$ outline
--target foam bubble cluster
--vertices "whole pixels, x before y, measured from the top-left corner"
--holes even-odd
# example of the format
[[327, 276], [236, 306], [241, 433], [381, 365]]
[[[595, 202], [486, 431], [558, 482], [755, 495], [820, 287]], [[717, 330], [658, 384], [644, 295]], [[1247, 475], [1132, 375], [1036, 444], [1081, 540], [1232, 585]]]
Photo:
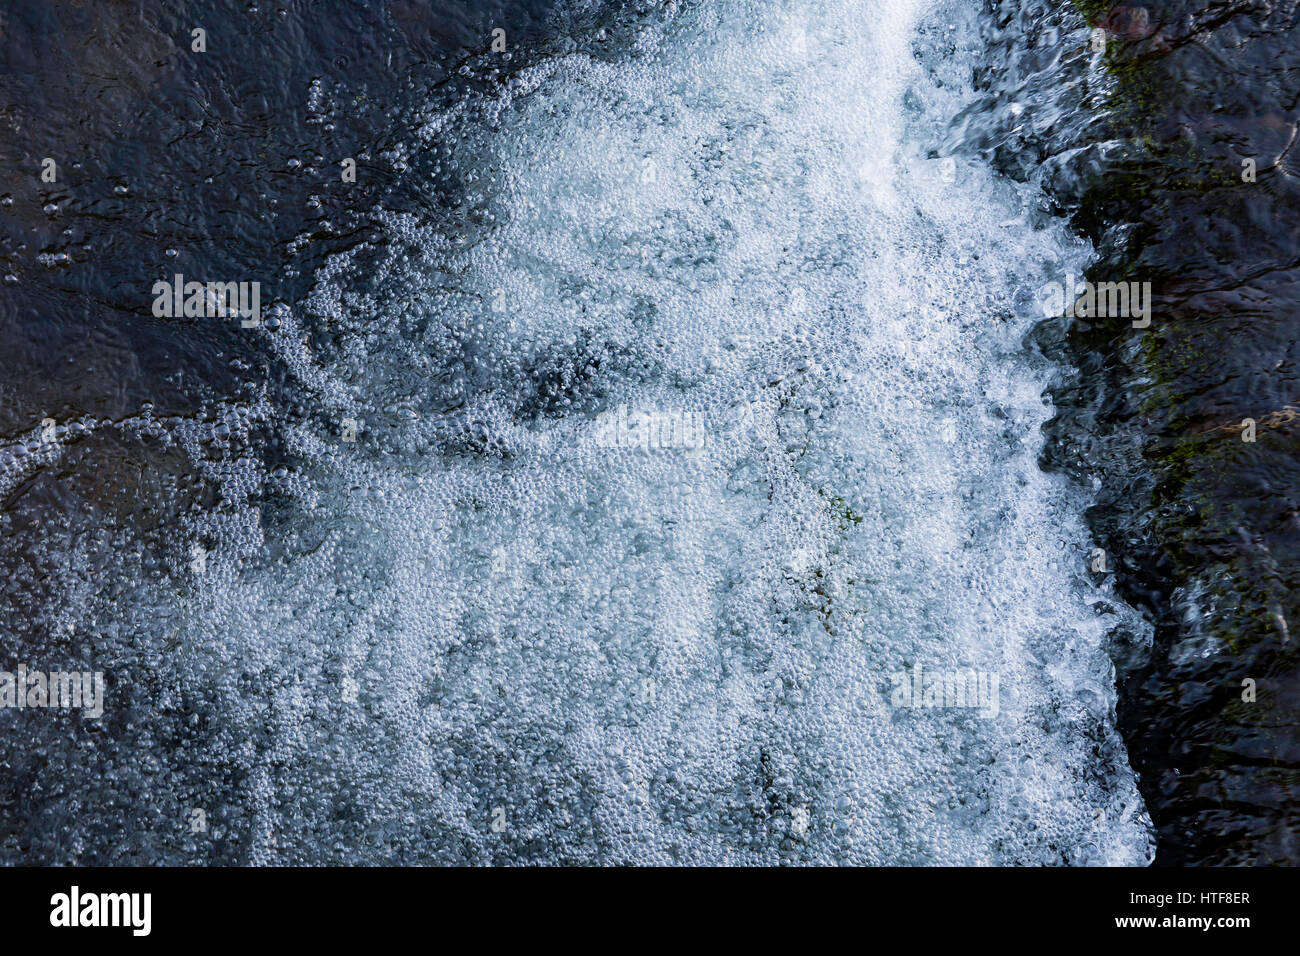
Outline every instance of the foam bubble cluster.
[[[174, 567], [174, 653], [160, 664], [187, 750], [164, 757], [153, 799], [161, 817], [201, 804], [246, 862], [852, 863], [857, 864], [1141, 863], [1149, 858], [1148, 825], [1114, 723], [1114, 680], [1105, 635], [1133, 614], [1089, 578], [1083, 497], [1036, 466], [1050, 365], [1025, 345], [1043, 278], [1080, 270], [1090, 252], [1041, 210], [1038, 194], [944, 153], [940, 130], [969, 100], [959, 44], [920, 41], [967, 36], [971, 12], [901, 0], [800, 0], [794, 3], [717, 3], [627, 33], [626, 49], [594, 55], [583, 41], [425, 119], [404, 152], [441, 188], [446, 207], [426, 216], [376, 212], [388, 242], [377, 257], [341, 256], [320, 272], [313, 298], [286, 315], [274, 339], [302, 394], [302, 410], [283, 417], [281, 440], [293, 467], [224, 464], [225, 502], [193, 524], [204, 558]], [[996, 675], [996, 708], [897, 699], [920, 665], [921, 672]], [[302, 334], [313, 320], [329, 324], [329, 353], [313, 354]], [[181, 855], [203, 857], [201, 838], [187, 836]]]

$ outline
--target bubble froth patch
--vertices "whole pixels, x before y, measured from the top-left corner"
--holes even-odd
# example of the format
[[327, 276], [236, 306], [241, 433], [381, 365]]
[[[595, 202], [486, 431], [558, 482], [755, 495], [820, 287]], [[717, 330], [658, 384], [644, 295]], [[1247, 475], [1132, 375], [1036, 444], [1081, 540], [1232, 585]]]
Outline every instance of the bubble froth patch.
[[[159, 803], [221, 802], [241, 859], [253, 862], [857, 863], [861, 864], [1140, 863], [1148, 858], [1147, 822], [1117, 734], [1107, 632], [1134, 615], [1087, 578], [1086, 498], [1036, 466], [1050, 366], [1024, 344], [1035, 316], [1017, 304], [1047, 276], [1079, 269], [1091, 253], [1049, 217], [1024, 215], [1040, 198], [972, 164], [935, 160], [936, 134], [971, 98], [951, 60], [913, 54], [914, 41], [970, 14], [908, 2], [821, 2], [693, 7], [641, 34], [620, 57], [575, 51], [540, 60], [472, 102], [426, 116], [407, 154], [456, 173], [456, 199], [439, 214], [376, 213], [388, 243], [372, 263], [344, 255], [321, 270], [312, 299], [284, 315], [274, 340], [311, 410], [278, 423], [295, 466], [277, 475], [246, 458], [209, 465], [225, 499], [192, 525], [205, 560], [171, 573], [175, 655], [157, 665], [176, 701], [152, 719], [188, 726], [191, 768], [164, 777]], [[304, 324], [324, 318], [335, 338], [319, 355], [301, 344]], [[968, 672], [984, 706], [953, 702]]]

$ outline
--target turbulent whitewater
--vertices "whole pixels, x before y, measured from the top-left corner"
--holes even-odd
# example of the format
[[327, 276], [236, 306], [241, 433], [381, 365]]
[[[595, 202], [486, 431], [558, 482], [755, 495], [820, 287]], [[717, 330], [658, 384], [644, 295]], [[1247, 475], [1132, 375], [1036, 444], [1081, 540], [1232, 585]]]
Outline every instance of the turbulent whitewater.
[[[428, 210], [375, 210], [383, 240], [330, 261], [311, 292], [260, 332], [293, 375], [295, 408], [265, 398], [206, 426], [163, 423], [223, 497], [191, 521], [168, 574], [141, 582], [114, 622], [72, 622], [144, 641], [159, 675], [128, 745], [142, 751], [157, 819], [187, 823], [183, 840], [154, 850], [157, 859], [203, 858], [189, 815], [197, 806], [248, 862], [1139, 864], [1150, 859], [1149, 824], [1115, 726], [1109, 631], [1142, 626], [1089, 567], [1088, 496], [1037, 466], [1052, 367], [1025, 339], [1042, 314], [1036, 290], [1085, 268], [1092, 250], [1071, 236], [1032, 186], [1008, 182], [948, 148], [946, 125], [968, 102], [977, 5], [891, 0], [671, 6], [662, 16], [583, 36], [421, 111], [400, 148], [376, 158], [428, 178]], [[898, 700], [917, 674], [979, 674], [995, 706]], [[277, 461], [230, 450], [256, 427], [277, 431]], [[74, 844], [93, 842], [115, 818], [108, 809], [71, 824]], [[312, 110], [345, 113], [328, 89], [313, 91]]]

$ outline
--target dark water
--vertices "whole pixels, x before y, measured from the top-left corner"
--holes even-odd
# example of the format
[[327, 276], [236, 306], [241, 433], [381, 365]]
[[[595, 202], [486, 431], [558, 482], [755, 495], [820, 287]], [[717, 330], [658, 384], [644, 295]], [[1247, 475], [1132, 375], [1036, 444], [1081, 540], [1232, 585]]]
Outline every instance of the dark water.
[[[635, 383], [687, 380], [655, 337], [668, 308], [647, 294], [628, 307], [628, 338], [558, 340], [513, 352], [479, 329], [491, 310], [470, 304], [475, 267], [426, 269], [419, 246], [475, 247], [507, 215], [508, 157], [447, 115], [483, 107], [527, 67], [577, 51], [615, 70], [679, 11], [654, 5], [389, 3], [206, 4], [12, 3], [0, 15], [0, 232], [4, 563], [0, 605], [4, 659], [65, 662], [109, 671], [114, 701], [98, 724], [5, 712], [0, 817], [5, 862], [415, 862], [638, 859], [620, 843], [604, 764], [588, 765], [571, 715], [516, 703], [479, 673], [511, 650], [448, 590], [429, 600], [382, 553], [408, 530], [384, 509], [338, 506], [350, 487], [420, 518], [426, 465], [485, 460], [488, 477], [458, 487], [453, 515], [483, 512], [489, 493], [526, 498], [529, 484], [508, 471], [548, 422], [597, 412]], [[1119, 742], [1108, 729], [1095, 663], [1077, 664], [1088, 705], [1071, 735], [1101, 756], [1077, 789], [1080, 820], [1114, 805], [1124, 854], [1144, 852], [1123, 779], [1129, 762], [1156, 830], [1157, 863], [1288, 862], [1295, 859], [1294, 532], [1299, 529], [1292, 408], [1300, 405], [1292, 354], [1297, 254], [1294, 135], [1300, 113], [1295, 5], [1151, 9], [1151, 35], [1087, 54], [1082, 19], [1099, 11], [1017, 4], [986, 9], [966, 34], [929, 22], [915, 41], [918, 54], [974, 76], [979, 97], [934, 137], [933, 154], [970, 157], [1042, 189], [1098, 253], [1090, 277], [1152, 281], [1156, 319], [1146, 333], [1085, 321], [1043, 323], [1031, 339], [1056, 364], [1043, 464], [1096, 496], [1087, 518], [1123, 597], [1157, 626], [1153, 646], [1122, 612], [1106, 649], [1119, 664]], [[974, 859], [928, 846], [914, 831], [973, 832], [995, 862], [1128, 861], [1105, 842], [1078, 847], [1076, 820], [1045, 826], [1030, 810], [986, 833], [997, 798], [977, 775], [951, 793], [872, 796], [913, 847], [861, 850], [825, 819], [851, 762], [836, 766], [833, 720], [804, 724], [805, 664], [780, 658], [803, 617], [839, 641], [841, 585], [830, 572], [794, 595], [775, 589], [762, 610], [780, 619], [771, 644], [744, 610], [745, 575], [726, 581], [733, 622], [715, 637], [722, 675], [772, 668], [775, 702], [744, 716], [763, 738], [701, 795], [680, 764], [649, 785], [661, 821], [687, 835], [711, 825], [751, 861], [890, 861]], [[458, 636], [437, 679], [411, 696], [450, 713], [470, 694], [486, 743], [457, 723], [431, 774], [390, 734], [372, 734], [327, 707], [294, 703], [314, 677], [340, 683], [365, 640], [371, 667], [400, 669], [385, 631], [425, 634], [425, 601]], [[308, 363], [272, 329], [150, 316], [150, 283], [174, 274], [262, 281], [262, 308], [314, 356]], [[390, 486], [321, 459], [316, 443], [356, 409], [348, 388], [369, 376], [385, 381], [389, 406], [370, 410], [359, 459], [403, 474]], [[810, 352], [767, 376], [789, 407], [833, 418], [793, 384], [845, 334], [833, 321], [815, 333], [795, 327], [781, 347]], [[624, 550], [601, 550], [599, 524], [587, 527], [592, 561], [654, 572], [640, 557], [690, 549], [659, 527], [639, 527], [631, 513]], [[443, 796], [483, 822], [499, 802], [525, 807], [536, 827], [506, 852], [432, 805]], [[677, 237], [653, 260], [668, 279], [722, 254], [718, 231], [678, 229], [670, 209], [656, 228]], [[948, 763], [975, 768], [1031, 759], [984, 739], [936, 736]], [[436, 570], [449, 581], [497, 559], [487, 540]], [[513, 254], [546, 262], [564, 254], [544, 226]], [[550, 684], [617, 699], [566, 666], [546, 673]], [[765, 9], [755, 4], [687, 30], [725, 32]], [[61, 453], [52, 458], [31, 436], [44, 417], [58, 421]], [[810, 812], [818, 849], [773, 832]], [[195, 584], [195, 546], [211, 556], [219, 586]], [[798, 506], [774, 491], [745, 526]], [[566, 262], [545, 280], [579, 295], [578, 267]], [[229, 554], [257, 555], [258, 580], [217, 560]], [[627, 780], [642, 772], [635, 757], [601, 743]], [[322, 611], [307, 586], [336, 579], [336, 598]], [[509, 58], [485, 55], [495, 25], [507, 29]], [[662, 860], [704, 859], [684, 836]], [[1031, 431], [1008, 401], [998, 429]], [[408, 419], [440, 423], [413, 441], [398, 425]], [[1230, 429], [1247, 416], [1260, 422], [1253, 445]], [[1258, 183], [1240, 183], [1241, 157], [1258, 157]], [[832, 672], [845, 651], [836, 644], [810, 670]], [[513, 533], [559, 551], [545, 526]], [[836, 522], [850, 528], [863, 517], [841, 499]], [[189, 827], [194, 806], [208, 808], [208, 834]], [[191, 28], [207, 29], [207, 53], [189, 50]], [[340, 180], [342, 157], [357, 159], [357, 183]], [[582, 106], [557, 99], [557, 128]], [[56, 159], [57, 182], [40, 182], [43, 158]], [[1257, 681], [1258, 701], [1241, 701], [1241, 679]], [[1026, 785], [1011, 800], [1052, 802]], [[921, 802], [943, 822], [912, 821]], [[635, 614], [648, 630], [662, 602]], [[482, 411], [506, 402], [505, 424]], [[575, 478], [563, 494], [595, 494]], [[704, 167], [728, 168], [722, 148]]]
[[[1120, 724], [1157, 830], [1158, 864], [1278, 864], [1295, 862], [1297, 846], [1297, 696], [1300, 692], [1295, 635], [1300, 483], [1296, 470], [1296, 342], [1300, 245], [1300, 156], [1294, 149], [1300, 112], [1300, 9], [1295, 3], [1175, 3], [1149, 6], [1145, 25], [1092, 3], [1053, 12], [1036, 5], [994, 5], [987, 37], [1005, 60], [985, 76], [991, 95], [1004, 109], [1001, 129], [972, 136], [972, 145], [1015, 177], [1042, 178], [1078, 228], [1093, 240], [1102, 256], [1088, 274], [1096, 281], [1151, 280], [1157, 301], [1152, 328], [1140, 333], [1121, 320], [1075, 321], [1065, 353], [1081, 373], [1052, 390], [1058, 410], [1044, 462], [1100, 486], [1090, 525], [1113, 559], [1122, 590], [1158, 626], [1151, 651], [1121, 647]], [[1025, 41], [1028, 22], [1078, 20], [1114, 25], [1105, 54], [1061, 56], [1050, 44]], [[1007, 104], [1055, 99], [1075, 106], [1075, 122], [1047, 128], [1008, 115]], [[1243, 441], [1243, 420], [1256, 421], [1257, 441]], [[1246, 158], [1255, 160], [1256, 182], [1242, 181]], [[1258, 697], [1247, 702], [1245, 681], [1254, 681]]]
[[[1162, 863], [1274, 864], [1294, 862], [1300, 836], [1298, 720], [1300, 692], [1296, 638], [1300, 505], [1295, 408], [1300, 389], [1296, 360], [1296, 312], [1300, 299], [1300, 156], [1293, 151], [1300, 112], [1300, 9], [1294, 2], [1231, 7], [1180, 3], [1158, 11], [1159, 31], [1150, 41], [1117, 52], [1117, 132], [1148, 147], [1125, 156], [1095, 193], [1099, 217], [1134, 230], [1126, 248], [1107, 257], [1104, 267], [1150, 274], [1161, 286], [1166, 319], [1133, 356], [1098, 343], [1096, 329], [1079, 330], [1073, 350], [1105, 357], [1083, 368], [1093, 376], [1083, 403], [1099, 412], [1097, 461], [1124, 460], [1134, 451], [1134, 421], [1149, 477], [1119, 479], [1099, 501], [1097, 522], [1103, 537], [1131, 555], [1132, 592], [1159, 624], [1156, 652], [1127, 679], [1121, 714], [1137, 744], [1132, 751], [1166, 849]], [[1257, 182], [1242, 182], [1243, 158], [1255, 159]], [[1241, 441], [1245, 418], [1257, 421], [1257, 442]], [[1244, 680], [1258, 682], [1258, 701], [1242, 701]]]

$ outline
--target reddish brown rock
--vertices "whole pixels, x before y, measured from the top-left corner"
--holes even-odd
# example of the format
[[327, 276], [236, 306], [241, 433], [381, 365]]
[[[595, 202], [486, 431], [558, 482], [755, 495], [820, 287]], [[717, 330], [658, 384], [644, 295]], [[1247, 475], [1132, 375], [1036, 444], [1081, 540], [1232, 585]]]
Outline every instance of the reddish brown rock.
[[1150, 13], [1147, 8], [1138, 6], [1121, 6], [1113, 8], [1095, 21], [1093, 25], [1121, 39], [1138, 40], [1149, 36], [1152, 32]]

